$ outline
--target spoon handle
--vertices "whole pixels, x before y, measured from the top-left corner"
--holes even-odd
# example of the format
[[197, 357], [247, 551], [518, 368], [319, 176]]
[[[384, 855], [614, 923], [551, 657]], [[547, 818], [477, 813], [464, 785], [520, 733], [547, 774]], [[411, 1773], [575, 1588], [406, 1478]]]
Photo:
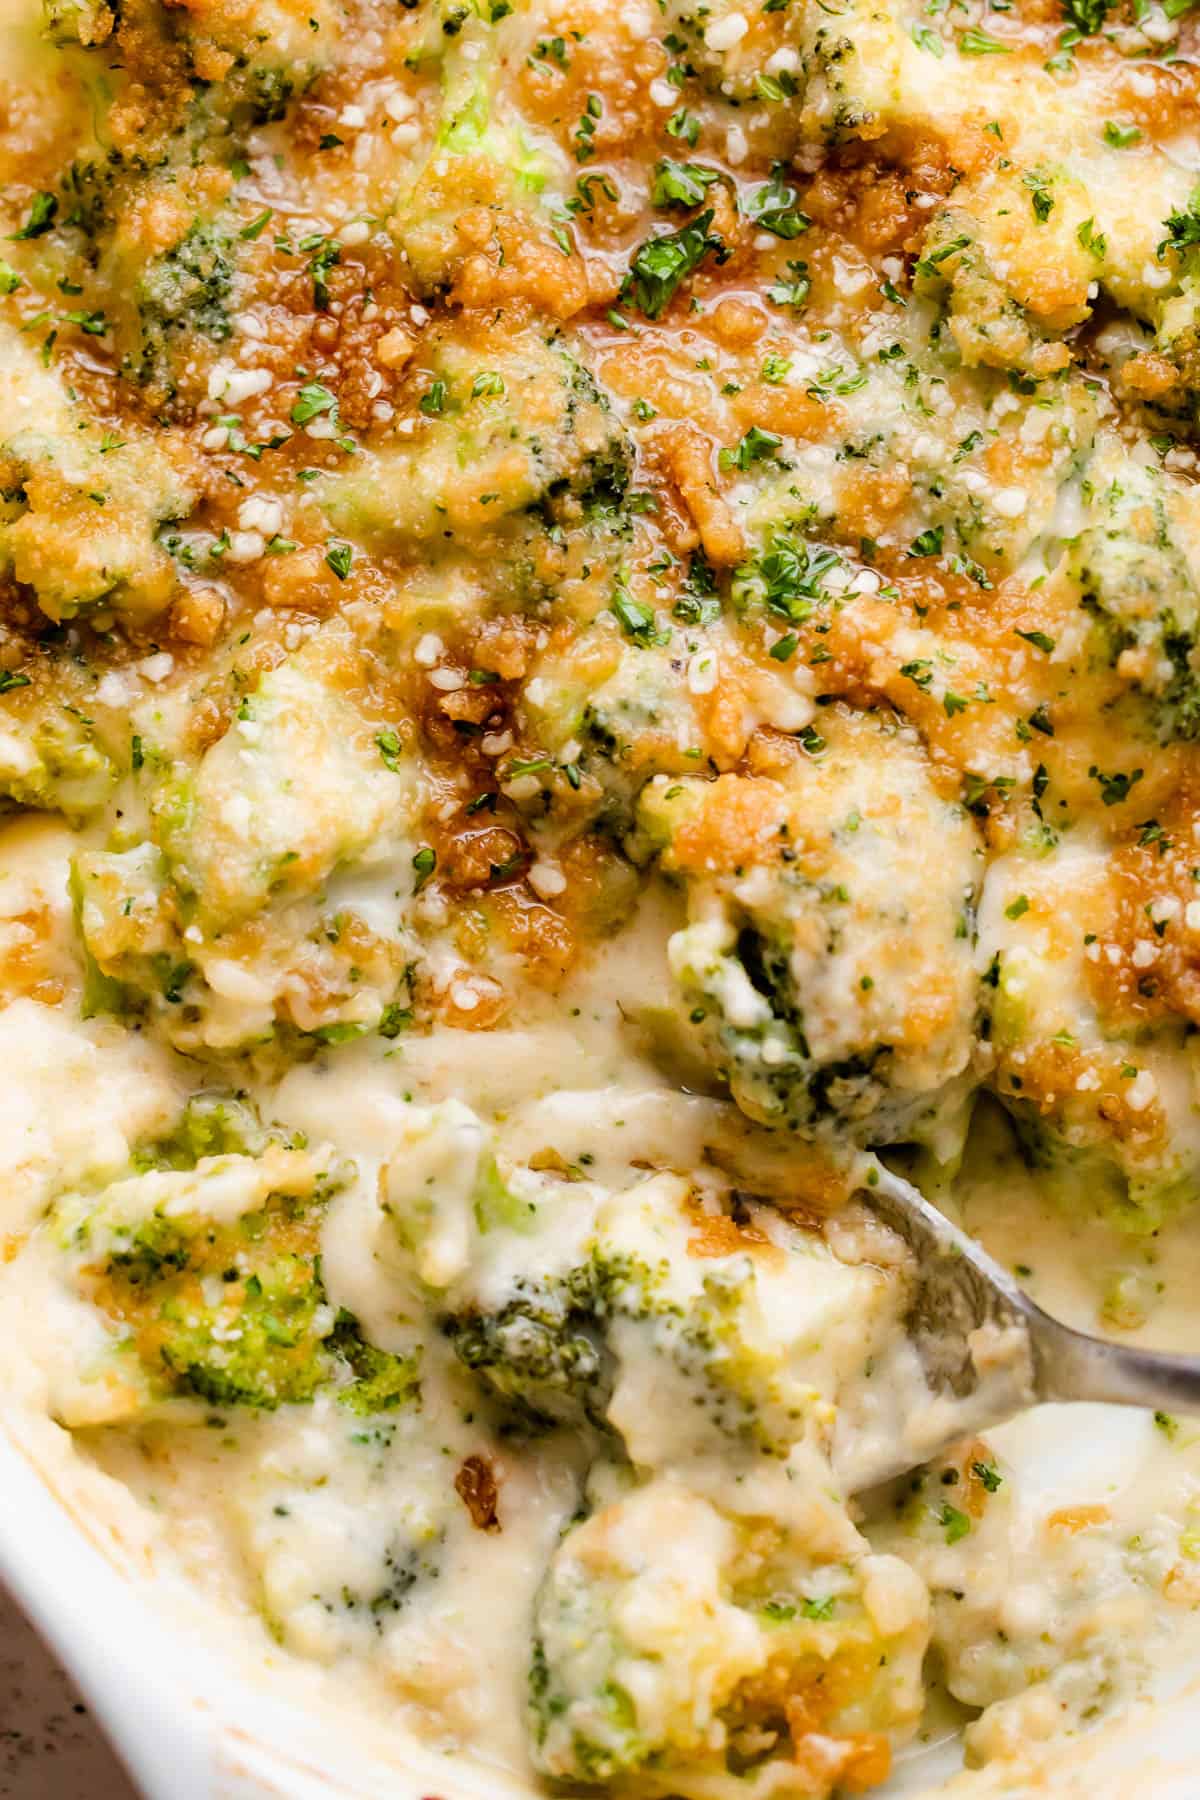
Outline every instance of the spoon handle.
[[867, 1170], [860, 1194], [868, 1207], [904, 1239], [913, 1254], [911, 1303], [904, 1326], [918, 1357], [931, 1404], [915, 1408], [895, 1436], [858, 1462], [846, 1453], [850, 1489], [894, 1476], [941, 1453], [956, 1439], [999, 1425], [1037, 1401], [1116, 1403], [1160, 1412], [1179, 1411], [1200, 1414], [1200, 1357], [1147, 1350], [1089, 1336], [1046, 1314], [980, 1244], [936, 1208], [914, 1186], [877, 1162]]
[[1039, 1399], [1059, 1401], [1088, 1401], [1131, 1405], [1158, 1411], [1200, 1412], [1200, 1357], [1117, 1344], [1082, 1333], [1049, 1316], [1027, 1299], [1024, 1307], [1035, 1361], [1035, 1381]]

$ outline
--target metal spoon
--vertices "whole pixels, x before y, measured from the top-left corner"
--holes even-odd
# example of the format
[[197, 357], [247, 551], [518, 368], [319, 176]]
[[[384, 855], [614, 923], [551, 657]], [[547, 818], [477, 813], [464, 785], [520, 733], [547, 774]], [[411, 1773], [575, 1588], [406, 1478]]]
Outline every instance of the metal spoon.
[[889, 1479], [937, 1456], [956, 1440], [998, 1425], [1037, 1402], [1103, 1402], [1160, 1410], [1200, 1411], [1200, 1358], [1118, 1345], [1075, 1330], [1050, 1316], [1031, 1300], [1004, 1269], [905, 1180], [876, 1163], [877, 1178], [859, 1192], [867, 1207], [910, 1246], [915, 1260], [913, 1299], [905, 1324], [928, 1388], [929, 1402], [914, 1420], [905, 1421], [904, 1441], [874, 1446], [857, 1456], [849, 1446], [839, 1470], [853, 1492]]

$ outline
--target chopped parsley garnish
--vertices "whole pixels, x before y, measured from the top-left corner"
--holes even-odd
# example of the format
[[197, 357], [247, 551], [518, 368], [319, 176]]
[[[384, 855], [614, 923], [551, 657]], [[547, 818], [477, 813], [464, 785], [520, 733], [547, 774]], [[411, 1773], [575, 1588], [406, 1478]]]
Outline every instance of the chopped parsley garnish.
[[1110, 120], [1105, 122], [1103, 133], [1104, 140], [1110, 147], [1120, 149], [1129, 148], [1140, 141], [1142, 134], [1139, 127], [1131, 125], [1124, 125], [1119, 122]]
[[[328, 281], [329, 271], [341, 261], [341, 245], [334, 240], [322, 239], [317, 244], [313, 255], [307, 265], [307, 271], [312, 278], [314, 304], [319, 311], [328, 311], [331, 297]], [[302, 247], [308, 248], [307, 240]]]
[[335, 412], [337, 407], [337, 397], [321, 383], [310, 382], [301, 385], [290, 415], [293, 423], [304, 425], [321, 414]]
[[930, 26], [919, 23], [910, 27], [910, 35], [916, 47], [940, 60], [945, 56], [945, 44], [940, 35]]
[[33, 197], [28, 216], [24, 225], [10, 236], [13, 241], [34, 239], [47, 233], [52, 227], [58, 212], [58, 200], [52, 193], [40, 192]]
[[1105, 257], [1107, 250], [1107, 241], [1105, 235], [1096, 231], [1094, 218], [1090, 217], [1080, 223], [1077, 229], [1077, 239], [1081, 246], [1100, 261]]
[[788, 279], [777, 279], [766, 288], [766, 297], [776, 305], [800, 309], [806, 305], [811, 291], [811, 281], [806, 263], [800, 260], [789, 260], [787, 264]]
[[1011, 53], [1011, 47], [980, 28], [971, 25], [961, 33], [958, 40], [958, 46], [961, 53], [971, 55]]
[[1032, 210], [1038, 223], [1041, 224], [1047, 221], [1054, 207], [1054, 199], [1050, 189], [1050, 178], [1042, 170], [1034, 169], [1025, 172], [1022, 177], [1023, 185], [1030, 190]]
[[930, 557], [940, 555], [943, 548], [944, 526], [938, 525], [925, 529], [911, 543], [908, 553], [911, 557], [918, 558]]
[[943, 1527], [946, 1544], [952, 1545], [960, 1541], [970, 1533], [971, 1522], [967, 1514], [948, 1502], [944, 1502], [937, 1515], [938, 1523]]
[[597, 121], [602, 113], [602, 102], [599, 95], [592, 93], [587, 96], [584, 109], [579, 119], [573, 137], [575, 159], [579, 162], [583, 162], [591, 158], [595, 153], [594, 139]]
[[936, 274], [941, 264], [968, 246], [971, 240], [965, 235], [959, 235], [934, 249], [918, 260], [914, 266], [916, 272], [927, 276]]
[[678, 231], [646, 240], [637, 250], [621, 289], [622, 298], [632, 298], [642, 312], [651, 319], [659, 318], [685, 279], [695, 272], [711, 252], [723, 261], [727, 254], [721, 237], [709, 233], [714, 214], [709, 208]]
[[353, 560], [353, 549], [351, 545], [341, 542], [333, 542], [328, 545], [325, 558], [326, 563], [339, 580], [344, 581], [349, 575]]
[[475, 376], [471, 390], [472, 397], [491, 396], [501, 396], [507, 392], [503, 377], [496, 371], [483, 371]]
[[1133, 786], [1143, 779], [1144, 770], [1138, 768], [1129, 773], [1121, 772], [1108, 775], [1099, 770], [1095, 764], [1088, 769], [1089, 777], [1097, 781], [1101, 786], [1103, 804], [1108, 807], [1119, 804], [1127, 799]]
[[750, 194], [746, 203], [746, 215], [757, 227], [785, 240], [792, 240], [810, 228], [811, 220], [799, 209], [797, 192], [775, 171], [767, 183]]
[[1200, 243], [1200, 187], [1190, 194], [1187, 208], [1170, 214], [1165, 221], [1167, 235], [1158, 246], [1159, 255], [1168, 248], [1181, 252]]
[[1111, 0], [1063, 0], [1063, 18], [1084, 37], [1100, 31], [1105, 24]]
[[418, 403], [419, 409], [424, 415], [434, 417], [442, 415], [445, 411], [448, 394], [447, 383], [443, 380], [436, 378], [421, 396]]
[[686, 142], [689, 148], [694, 148], [698, 140], [700, 129], [700, 123], [696, 116], [681, 107], [674, 112], [666, 122], [666, 129], [669, 135]]
[[734, 449], [723, 448], [718, 459], [723, 468], [735, 467], [742, 471], [746, 471], [759, 461], [774, 459], [782, 444], [782, 438], [777, 434], [752, 425]]
[[376, 735], [375, 742], [387, 767], [394, 772], [398, 770], [403, 747], [400, 739], [394, 730], [388, 729]]
[[656, 166], [651, 196], [653, 205], [660, 208], [679, 207], [689, 208], [703, 204], [708, 188], [719, 179], [719, 172], [704, 165], [662, 158]]
[[647, 645], [654, 639], [656, 622], [653, 609], [635, 598], [624, 585], [618, 584], [614, 591], [610, 607], [626, 634], [640, 644]]

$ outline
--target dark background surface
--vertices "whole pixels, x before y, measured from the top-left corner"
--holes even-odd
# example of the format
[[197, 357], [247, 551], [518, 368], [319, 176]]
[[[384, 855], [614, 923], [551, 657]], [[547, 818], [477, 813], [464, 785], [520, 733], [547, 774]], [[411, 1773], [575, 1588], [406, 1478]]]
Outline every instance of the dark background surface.
[[4, 1592], [0, 1588], [0, 1800], [137, 1800], [136, 1794], [72, 1684]]

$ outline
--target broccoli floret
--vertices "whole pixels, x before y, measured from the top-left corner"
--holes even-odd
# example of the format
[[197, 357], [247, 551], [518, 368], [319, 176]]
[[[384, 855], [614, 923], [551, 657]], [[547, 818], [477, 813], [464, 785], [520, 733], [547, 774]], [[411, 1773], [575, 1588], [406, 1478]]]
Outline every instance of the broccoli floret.
[[[226, 1223], [197, 1212], [168, 1215], [159, 1209], [131, 1226], [115, 1226], [95, 1264], [85, 1265], [85, 1277], [101, 1310], [129, 1333], [148, 1383], [162, 1396], [191, 1395], [217, 1405], [246, 1405], [264, 1409], [310, 1400], [332, 1371], [325, 1343], [334, 1322], [315, 1271], [321, 1202], [315, 1193], [271, 1191], [251, 1210]], [[238, 1172], [220, 1157], [205, 1171], [211, 1181]]]
[[[416, 1358], [394, 1356], [365, 1341], [354, 1315], [331, 1307], [320, 1274], [320, 1230], [326, 1203], [349, 1175], [328, 1157], [284, 1147], [279, 1135], [264, 1131], [247, 1107], [206, 1095], [195, 1101], [171, 1137], [148, 1146], [134, 1159], [146, 1172], [107, 1189], [95, 1202], [69, 1195], [54, 1211], [51, 1229], [71, 1258], [76, 1286], [117, 1333], [118, 1355], [138, 1376], [145, 1406], [180, 1398], [264, 1410], [310, 1401], [324, 1389], [357, 1412], [372, 1413], [408, 1403], [419, 1395]], [[206, 1144], [257, 1138], [258, 1154], [227, 1150], [205, 1155]]]
[[[312, 1479], [301, 1454], [291, 1460], [286, 1450], [271, 1457], [265, 1480], [238, 1484], [230, 1499], [248, 1567], [257, 1573], [263, 1612], [272, 1634], [292, 1650], [326, 1663], [343, 1652], [371, 1655], [408, 1606], [441, 1574], [443, 1541], [461, 1506], [445, 1470], [420, 1453], [419, 1423], [390, 1416], [364, 1430], [359, 1420], [347, 1417], [343, 1434], [329, 1417], [321, 1422], [341, 1438], [340, 1480]], [[413, 1444], [414, 1455], [404, 1458], [405, 1444]], [[356, 1469], [366, 1478], [355, 1482]]]
[[882, 716], [829, 710], [805, 733], [806, 763], [785, 780], [724, 776], [713, 782], [658, 780], [642, 795], [641, 814], [648, 840], [663, 845], [663, 868], [687, 885], [690, 922], [668, 945], [671, 968], [692, 1030], [741, 1107], [762, 1122], [874, 1144], [936, 1137], [959, 1113], [971, 1085], [976, 987], [970, 944], [982, 853], [970, 817], [940, 795], [916, 737]]
[[175, 566], [156, 539], [159, 525], [189, 512], [195, 495], [160, 448], [134, 427], [125, 427], [117, 441], [81, 408], [53, 370], [43, 365], [30, 341], [8, 327], [0, 335], [0, 374], [14, 403], [0, 423], [0, 453], [7, 463], [7, 483], [0, 512], [0, 563], [32, 589], [42, 610], [55, 622], [75, 617], [102, 603], [128, 615], [145, 616], [165, 608], [176, 592]]
[[245, 85], [252, 122], [257, 125], [279, 121], [284, 118], [293, 99], [307, 82], [298, 80], [295, 73], [281, 67], [263, 67], [250, 70]]
[[513, 1298], [494, 1312], [450, 1314], [441, 1323], [460, 1361], [514, 1409], [525, 1424], [536, 1429], [587, 1422], [603, 1429], [612, 1383], [612, 1361], [605, 1351], [599, 1322], [596, 1271], [586, 1264], [562, 1280], [540, 1283], [518, 1280]]
[[[903, 1296], [837, 1261], [820, 1240], [797, 1230], [764, 1207], [748, 1204], [732, 1214], [698, 1211], [686, 1181], [671, 1175], [650, 1176], [622, 1194], [514, 1170], [508, 1182], [532, 1205], [520, 1223], [458, 1238], [458, 1256], [430, 1306], [458, 1356], [499, 1403], [502, 1416], [528, 1429], [591, 1428], [622, 1448], [637, 1467], [673, 1465], [713, 1453], [774, 1462], [802, 1440], [829, 1450], [837, 1411], [814, 1385], [811, 1354], [825, 1357], [830, 1397], [858, 1368], [864, 1344]], [[447, 1242], [446, 1220], [433, 1215], [422, 1229]], [[530, 1275], [531, 1240], [540, 1273]], [[422, 1228], [416, 1229], [416, 1256], [420, 1267]]]
[[[361, 916], [352, 898], [328, 892], [338, 872], [369, 856], [377, 870], [388, 851], [396, 858], [396, 882], [412, 892], [415, 845], [403, 833], [415, 807], [414, 767], [388, 719], [364, 711], [370, 700], [357, 683], [367, 667], [359, 646], [334, 623], [268, 674], [242, 700], [237, 716], [191, 772], [185, 760], [146, 755], [140, 774], [155, 836], [127, 850], [84, 853], [76, 861], [81, 936], [98, 970], [125, 991], [123, 1006], [149, 1012], [176, 1043], [208, 1052], [269, 1041], [277, 1030], [302, 1035], [312, 1043], [338, 1043], [380, 1027], [404, 994], [414, 946], [397, 907], [392, 928]], [[232, 959], [255, 971], [252, 986], [232, 1009], [222, 999]]]
[[[661, 643], [653, 613], [618, 590], [615, 603], [641, 632], [636, 640], [625, 633], [619, 641], [603, 620], [591, 633], [592, 656], [582, 658], [578, 643], [566, 647], [561, 657], [549, 656], [541, 666], [538, 701], [524, 704], [539, 741], [557, 754], [573, 740], [583, 746], [582, 764], [600, 787], [594, 801], [599, 827], [635, 854], [636, 800], [641, 789], [654, 774], [694, 771], [695, 761], [689, 750], [701, 730], [696, 701], [680, 677], [679, 639], [664, 631]], [[604, 679], [606, 663], [612, 668]]]
[[939, 214], [931, 226], [915, 266], [914, 290], [944, 306], [953, 338], [965, 366], [1010, 369], [1035, 375], [1053, 373], [1065, 356], [1060, 343], [1044, 331], [993, 268], [980, 237], [980, 221], [962, 208], [950, 208]]
[[113, 28], [114, 12], [107, 0], [44, 0], [42, 9], [47, 35], [58, 45], [82, 44], [86, 47], [107, 41]]
[[87, 709], [97, 684], [74, 656], [53, 651], [30, 657], [19, 671], [5, 671], [0, 686], [0, 797], [14, 805], [61, 812], [72, 820], [80, 820], [99, 810], [108, 800], [117, 779], [116, 768]]
[[1132, 459], [1116, 439], [1105, 437], [1088, 469], [1089, 522], [1077, 537], [1071, 552], [1071, 569], [1082, 590], [1082, 605], [1096, 620], [1092, 652], [1126, 678], [1146, 700], [1155, 734], [1163, 741], [1200, 736], [1200, 514], [1189, 490], [1172, 483], [1160, 470]]
[[[664, 0], [663, 24], [688, 70], [724, 103], [749, 108], [780, 158], [789, 159], [797, 146], [807, 143], [839, 144], [858, 139], [874, 140], [898, 117], [908, 117], [914, 104], [908, 95], [922, 92], [923, 74], [908, 67], [906, 30], [903, 15], [865, 0], [851, 0], [832, 16], [819, 4], [776, 4], [759, 17], [753, 32], [724, 35], [726, 21], [740, 19], [739, 0], [713, 0], [700, 9], [693, 0]], [[696, 140], [695, 116], [689, 106], [667, 128], [690, 147]], [[770, 204], [751, 194], [747, 210], [751, 219], [770, 209]]]
[[503, 23], [514, 7], [475, 8], [462, 5], [440, 19], [442, 8], [426, 6], [420, 10], [426, 27], [423, 57], [426, 65], [440, 64], [441, 101], [426, 157], [399, 193], [387, 223], [406, 259], [411, 279], [424, 295], [435, 296], [455, 277], [465, 250], [455, 228], [465, 209], [481, 205], [495, 210], [499, 218], [537, 212], [554, 166], [529, 137], [521, 119], [506, 103], [502, 75], [518, 19]]
[[229, 234], [214, 222], [197, 222], [173, 248], [146, 265], [137, 283], [136, 300], [140, 341], [137, 349], [124, 357], [123, 370], [144, 384], [152, 384], [171, 398], [177, 386], [172, 367], [176, 355], [187, 350], [187, 339], [195, 332], [215, 343], [227, 342], [233, 331], [231, 316], [236, 270], [233, 242]]
[[120, 203], [120, 186], [130, 171], [121, 153], [114, 150], [106, 156], [75, 160], [61, 177], [58, 223], [63, 230], [80, 234], [83, 259], [93, 268], [99, 262], [102, 249], [101, 239], [115, 221]]
[[135, 1147], [132, 1160], [137, 1170], [191, 1170], [204, 1158], [237, 1154], [258, 1155], [272, 1142], [288, 1148], [303, 1149], [303, 1139], [296, 1135], [272, 1132], [263, 1127], [254, 1108], [241, 1095], [212, 1091], [193, 1096], [187, 1103], [176, 1126], [169, 1135]]
[[[1119, 1053], [1109, 1059], [1110, 1069], [1102, 1083], [1083, 1092], [1043, 1093], [1032, 1072], [1028, 1080], [1029, 1093], [1014, 1091], [1011, 1082], [1016, 1069], [1036, 1071], [1040, 1063], [1054, 1069], [1055, 1042], [1026, 1042], [1014, 1060], [1011, 1043], [1001, 1042], [1000, 1063], [991, 1083], [1009, 1115], [1023, 1159], [1041, 1176], [1040, 1191], [1070, 1211], [1098, 1218], [1130, 1236], [1149, 1238], [1195, 1202], [1200, 1164], [1200, 1146], [1193, 1141], [1190, 1059], [1185, 1050], [1162, 1044], [1150, 1051], [1129, 1047], [1125, 1054], [1139, 1060], [1125, 1063]], [[1148, 1120], [1128, 1113], [1124, 1100], [1142, 1068], [1153, 1070], [1161, 1108]]]
[[346, 1309], [341, 1307], [327, 1345], [332, 1355], [343, 1364], [351, 1379], [335, 1391], [337, 1400], [359, 1415], [372, 1416], [406, 1406], [420, 1397], [419, 1358], [416, 1354], [403, 1356], [382, 1350], [364, 1339], [359, 1321]]
[[1072, 1209], [1099, 1217], [1132, 1234], [1153, 1234], [1167, 1217], [1194, 1201], [1200, 1165], [1200, 1140], [1194, 1096], [1194, 1051], [1183, 1022], [1168, 1015], [1156, 1027], [1108, 1005], [1089, 954], [1110, 914], [1112, 864], [1103, 849], [1079, 850], [1069, 858], [999, 860], [989, 868], [980, 913], [980, 948], [992, 1059], [987, 1082], [1012, 1117], [1026, 1158], [1044, 1176], [1038, 1187]]
[[[775, 1422], [769, 1413], [769, 1381], [756, 1393], [754, 1357], [736, 1337], [742, 1311], [751, 1305], [755, 1280], [749, 1262], [714, 1263], [679, 1295], [667, 1258], [656, 1264], [622, 1250], [602, 1227], [583, 1260], [560, 1277], [536, 1283], [518, 1278], [511, 1298], [495, 1312], [448, 1314], [442, 1324], [459, 1358], [528, 1423], [541, 1427], [588, 1423], [606, 1432], [612, 1429], [612, 1405], [620, 1364], [648, 1354], [655, 1358], [665, 1381], [668, 1366], [718, 1437], [766, 1444]], [[665, 1220], [672, 1222], [669, 1195]]]
[[382, 447], [357, 471], [332, 478], [317, 495], [336, 528], [391, 550], [503, 530], [508, 522], [535, 513], [543, 527], [569, 497], [598, 513], [617, 506], [629, 483], [633, 448], [593, 378], [568, 349], [533, 332], [495, 331], [485, 339], [474, 329], [469, 341], [448, 329], [429, 345], [430, 374], [421, 374], [416, 394], [419, 431]]
[[[306, 91], [332, 59], [340, 32], [341, 16], [324, 0], [237, 0], [219, 11], [177, 12], [167, 7], [148, 7], [139, 12], [137, 35], [120, 37], [121, 56], [109, 65], [133, 80], [161, 81], [163, 66], [189, 65], [193, 91], [183, 124], [173, 110], [165, 108], [166, 130], [159, 121], [148, 122], [139, 136], [139, 155], [163, 159], [195, 153], [198, 136], [238, 137], [251, 127], [283, 119], [292, 100]], [[42, 0], [48, 37], [61, 45], [103, 50], [112, 45], [122, 22], [120, 0]], [[98, 135], [107, 138], [103, 113], [122, 92], [106, 68], [101, 79], [84, 69], [96, 105]], [[214, 64], [219, 62], [226, 71], [214, 80]]]
[[537, 1600], [529, 1685], [529, 1719], [535, 1765], [548, 1778], [591, 1786], [617, 1782], [623, 1792], [707, 1796], [733, 1775], [750, 1781], [778, 1761], [806, 1794], [826, 1796], [835, 1782], [857, 1790], [887, 1777], [893, 1744], [911, 1735], [921, 1711], [920, 1663], [928, 1637], [927, 1598], [921, 1582], [895, 1558], [864, 1557], [865, 1543], [844, 1521], [839, 1539], [812, 1540], [773, 1517], [737, 1516], [671, 1480], [660, 1479], [608, 1504], [568, 1535], [555, 1555]]

